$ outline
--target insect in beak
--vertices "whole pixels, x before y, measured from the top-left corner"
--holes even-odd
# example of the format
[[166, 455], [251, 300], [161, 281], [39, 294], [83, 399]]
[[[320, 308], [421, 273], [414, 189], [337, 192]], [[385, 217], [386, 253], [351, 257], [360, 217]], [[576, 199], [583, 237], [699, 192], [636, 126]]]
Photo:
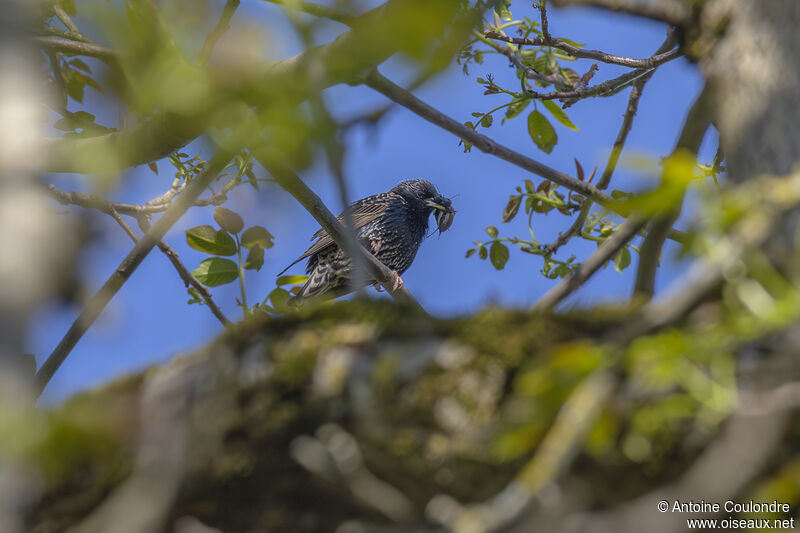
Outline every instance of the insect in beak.
[[440, 234], [448, 229], [452, 224], [456, 210], [455, 212], [449, 200], [443, 198], [440, 202], [428, 200], [425, 205], [433, 209], [434, 209], [434, 214]]

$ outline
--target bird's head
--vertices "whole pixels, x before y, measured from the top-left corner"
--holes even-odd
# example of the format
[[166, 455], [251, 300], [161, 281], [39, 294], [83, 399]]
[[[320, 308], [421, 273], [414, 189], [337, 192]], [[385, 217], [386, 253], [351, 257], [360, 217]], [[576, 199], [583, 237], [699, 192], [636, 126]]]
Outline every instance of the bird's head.
[[419, 204], [423, 207], [426, 218], [428, 214], [433, 213], [440, 233], [447, 230], [451, 226], [456, 212], [452, 205], [451, 200], [441, 195], [436, 189], [433, 184], [426, 180], [418, 179], [414, 180], [406, 180], [397, 185], [393, 190], [410, 200]]

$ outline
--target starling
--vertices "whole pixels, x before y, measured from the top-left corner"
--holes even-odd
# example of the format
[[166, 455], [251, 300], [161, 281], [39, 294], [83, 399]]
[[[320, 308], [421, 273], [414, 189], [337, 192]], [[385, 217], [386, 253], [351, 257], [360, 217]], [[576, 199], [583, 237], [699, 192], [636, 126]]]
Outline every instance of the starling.
[[[442, 196], [429, 181], [418, 179], [403, 181], [386, 193], [377, 194], [357, 201], [348, 207], [347, 211], [355, 228], [359, 242], [393, 272], [395, 278], [393, 290], [397, 290], [403, 283], [400, 275], [409, 268], [428, 229], [429, 214], [434, 213], [440, 234], [449, 228], [453, 220], [455, 212], [449, 199]], [[355, 290], [351, 282], [352, 261], [324, 230], [320, 228], [311, 239], [317, 241], [302, 255], [284, 270], [280, 275], [301, 260], [308, 258], [306, 273], [310, 278], [292, 300], [292, 304], [301, 304], [304, 300], [334, 298]], [[337, 218], [344, 224], [344, 213]], [[374, 280], [368, 283], [376, 284]]]

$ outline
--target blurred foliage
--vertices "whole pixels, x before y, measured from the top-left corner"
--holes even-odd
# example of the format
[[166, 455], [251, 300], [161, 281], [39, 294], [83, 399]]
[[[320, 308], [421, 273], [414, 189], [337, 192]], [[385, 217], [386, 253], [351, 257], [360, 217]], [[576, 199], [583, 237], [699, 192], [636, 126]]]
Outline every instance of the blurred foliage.
[[[610, 208], [653, 215], [675, 207], [692, 186], [702, 200], [684, 251], [723, 270], [715, 295], [660, 329], [620, 342], [611, 336], [641, 319], [636, 308], [602, 308], [558, 314], [534, 314], [488, 309], [465, 318], [433, 319], [387, 301], [336, 303], [287, 313], [287, 302], [306, 276], [281, 276], [263, 302], [250, 306], [246, 299], [245, 271], [260, 270], [275, 239], [265, 227], [246, 224], [243, 216], [221, 205], [232, 188], [247, 183], [256, 190], [271, 179], [256, 178], [253, 155], [266, 148], [297, 169], [309, 168], [319, 153], [330, 155], [338, 127], [322, 129], [325, 107], [303, 104], [333, 83], [358, 83], [373, 66], [400, 50], [420, 79], [433, 74], [456, 54], [465, 72], [497, 55], [513, 63], [519, 86], [501, 86], [492, 75], [476, 78], [488, 98], [500, 100], [464, 123], [476, 131], [519, 119], [535, 150], [551, 154], [561, 135], [579, 130], [562, 105], [533, 99], [534, 88], [569, 91], [589, 81], [567, 66], [575, 58], [550, 46], [518, 46], [489, 40], [483, 31], [514, 31], [521, 37], [542, 36], [541, 24], [529, 18], [514, 19], [511, 2], [475, 3], [441, 0], [394, 1], [363, 16], [346, 18], [352, 29], [327, 45], [312, 46], [325, 31], [317, 19], [289, 10], [289, 22], [307, 48], [301, 57], [266, 62], [267, 47], [256, 31], [238, 30], [221, 42], [207, 63], [199, 57], [219, 2], [70, 0], [59, 3], [113, 51], [97, 59], [66, 50], [49, 51], [42, 64], [59, 96], [52, 104], [51, 126], [76, 143], [153, 126], [167, 136], [174, 176], [160, 175], [157, 162], [148, 166], [174, 195], [204, 172], [207, 160], [176, 148], [203, 133], [218, 147], [234, 148], [236, 156], [212, 186], [213, 221], [185, 230], [187, 245], [207, 256], [192, 273], [209, 288], [239, 281], [244, 321], [203, 352], [186, 360], [220, 367], [213, 381], [196, 394], [225, 395], [238, 412], [212, 420], [225, 428], [218, 445], [179, 499], [177, 512], [220, 513], [219, 520], [271, 520], [267, 529], [280, 530], [300, 514], [329, 513], [342, 520], [363, 510], [334, 487], [312, 481], [291, 444], [333, 425], [356, 437], [361, 459], [370, 471], [405, 494], [422, 511], [433, 496], [443, 493], [466, 503], [490, 498], [514, 480], [524, 484], [552, 438], [566, 450], [576, 446], [580, 475], [592, 489], [581, 494], [587, 509], [618, 503], [674, 479], [700, 454], [740, 404], [740, 351], [790, 327], [800, 315], [797, 273], [766, 253], [763, 244], [776, 218], [800, 203], [796, 178], [755, 180], [737, 187], [719, 188], [720, 160], [705, 165], [681, 150], [659, 162], [659, 187], [645, 192], [611, 191], [616, 204], [592, 210], [588, 199], [548, 181], [525, 180], [513, 191], [500, 217], [505, 232], [489, 224], [486, 239], [467, 251], [502, 271], [515, 249], [543, 258], [541, 273], [551, 279], [567, 277], [581, 264], [575, 256], [555, 257], [571, 237], [603, 244], [619, 226]], [[138, 375], [78, 397], [51, 411], [0, 414], [0, 447], [4, 455], [18, 457], [38, 470], [48, 497], [32, 512], [33, 531], [59, 531], [66, 516], [83, 517], [133, 469], [139, 391], [148, 375]], [[792, 430], [778, 463], [750, 490], [755, 497], [798, 503], [798, 432]], [[68, 156], [105, 172], [119, 169], [154, 142], [148, 129], [138, 143], [113, 142], [109, 150], [68, 150]], [[558, 422], [578, 395], [606, 389], [586, 387], [600, 376], [614, 384], [591, 402], [574, 442], [558, 442]], [[542, 245], [534, 230], [540, 217], [552, 214], [579, 220], [554, 243]], [[87, 44], [60, 27], [53, 11], [43, 8], [36, 26], [41, 33]], [[98, 124], [87, 89], [105, 105], [117, 106], [117, 125]], [[202, 492], [224, 485], [232, 508], [217, 510]], [[637, 245], [627, 243], [612, 260], [618, 272], [630, 266]], [[576, 178], [590, 184], [596, 176], [576, 161]], [[558, 474], [556, 458], [537, 482]], [[519, 238], [515, 227], [524, 217], [528, 235]], [[191, 303], [203, 303], [196, 290], [189, 289]]]

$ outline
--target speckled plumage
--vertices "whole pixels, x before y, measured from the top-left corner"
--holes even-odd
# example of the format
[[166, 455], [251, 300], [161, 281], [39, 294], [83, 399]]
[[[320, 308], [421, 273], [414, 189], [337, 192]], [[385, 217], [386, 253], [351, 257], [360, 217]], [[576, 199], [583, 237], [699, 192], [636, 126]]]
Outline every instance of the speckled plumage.
[[[434, 212], [440, 232], [450, 227], [454, 212], [449, 199], [442, 197], [431, 183], [425, 180], [408, 180], [400, 183], [388, 192], [367, 197], [353, 203], [348, 209], [357, 232], [357, 236], [362, 245], [399, 276], [409, 268], [427, 232], [429, 215]], [[319, 229], [311, 239], [319, 239], [289, 267], [308, 257], [306, 272], [309, 279], [294, 299], [294, 303], [313, 298], [332, 298], [353, 291], [350, 281], [352, 261], [323, 229]], [[344, 215], [339, 215], [339, 220], [344, 223]]]

